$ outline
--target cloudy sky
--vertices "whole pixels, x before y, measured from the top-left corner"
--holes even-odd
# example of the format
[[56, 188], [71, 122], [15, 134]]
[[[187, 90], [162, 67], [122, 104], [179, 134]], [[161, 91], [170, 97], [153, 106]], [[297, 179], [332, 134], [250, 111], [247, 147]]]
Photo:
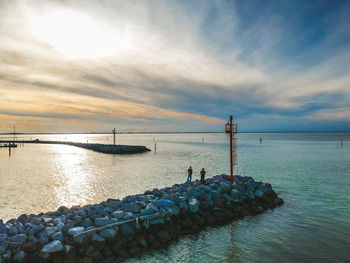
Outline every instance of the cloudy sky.
[[0, 132], [10, 132], [15, 123], [17, 130], [25, 132], [108, 131], [115, 127], [118, 131], [223, 131], [223, 125], [230, 114], [234, 115], [241, 131], [309, 131], [350, 130], [350, 1], [276, 1], [140, 1], [19, 1], [1, 0], [0, 5]]

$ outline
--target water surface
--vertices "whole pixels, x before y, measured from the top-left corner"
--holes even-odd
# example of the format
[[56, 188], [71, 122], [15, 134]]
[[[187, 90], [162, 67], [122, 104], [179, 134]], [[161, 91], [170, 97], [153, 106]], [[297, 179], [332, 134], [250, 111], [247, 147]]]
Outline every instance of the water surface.
[[[270, 182], [278, 193], [285, 201], [285, 205], [255, 217], [248, 217], [222, 227], [206, 229], [198, 235], [186, 237], [171, 245], [169, 249], [154, 252], [132, 262], [350, 262], [350, 133], [266, 133], [262, 134], [239, 134], [238, 162], [237, 173], [252, 176], [256, 180]], [[140, 193], [146, 190], [168, 186], [185, 181], [187, 167], [191, 164], [198, 179], [201, 167], [206, 168], [208, 176], [229, 172], [228, 137], [224, 134], [153, 134], [151, 135], [117, 135], [117, 142], [123, 144], [144, 145], [153, 150], [156, 142], [158, 151], [136, 155], [116, 156], [99, 153], [67, 145], [27, 145], [13, 149], [10, 157], [7, 149], [0, 149], [0, 218], [9, 219], [24, 213], [37, 213], [56, 209], [61, 205], [69, 206], [100, 202], [108, 198], [120, 198], [126, 195]], [[102, 135], [31, 135], [17, 139], [40, 139], [108, 143], [112, 143], [112, 136]], [[344, 145], [339, 145], [342, 137]], [[260, 137], [264, 140], [259, 144]]]

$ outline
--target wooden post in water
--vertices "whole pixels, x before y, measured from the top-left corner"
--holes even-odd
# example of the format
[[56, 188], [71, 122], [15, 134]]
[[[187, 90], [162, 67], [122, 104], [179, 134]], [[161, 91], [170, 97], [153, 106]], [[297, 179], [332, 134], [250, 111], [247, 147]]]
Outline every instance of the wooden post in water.
[[116, 132], [115, 127], [112, 132], [113, 134], [113, 142], [114, 148], [116, 146], [116, 142], [115, 138]]

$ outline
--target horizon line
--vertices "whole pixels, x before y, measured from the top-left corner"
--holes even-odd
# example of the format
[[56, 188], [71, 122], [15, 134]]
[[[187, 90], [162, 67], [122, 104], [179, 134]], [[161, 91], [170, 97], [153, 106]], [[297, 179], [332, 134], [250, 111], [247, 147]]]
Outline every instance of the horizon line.
[[[112, 132], [14, 132], [8, 133], [0, 133], [0, 135], [15, 135], [13, 134], [22, 135], [31, 135], [40, 134], [45, 135], [66, 134], [112, 134]], [[159, 131], [153, 131], [149, 132], [117, 132], [117, 134], [187, 134], [191, 134], [200, 133], [198, 134], [207, 133], [226, 133], [223, 131], [185, 131], [181, 132], [173, 131], [167, 131], [163, 132]], [[241, 131], [237, 133], [335, 133], [350, 132], [350, 130], [340, 131], [342, 130], [338, 131]]]

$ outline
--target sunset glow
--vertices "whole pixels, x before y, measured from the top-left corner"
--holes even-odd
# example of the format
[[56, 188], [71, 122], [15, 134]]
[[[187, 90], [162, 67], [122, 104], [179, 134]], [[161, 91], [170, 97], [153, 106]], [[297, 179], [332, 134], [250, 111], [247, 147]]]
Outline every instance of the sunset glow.
[[121, 52], [127, 49], [127, 43], [125, 36], [116, 34], [105, 27], [97, 23], [88, 17], [88, 16], [76, 11], [66, 10], [62, 11], [54, 11], [35, 19], [32, 25], [33, 30], [36, 35], [46, 41], [66, 57], [73, 58], [91, 58], [105, 56], [112, 54], [116, 52]]
[[303, 1], [288, 1], [278, 4], [272, 2], [256, 1], [252, 6], [242, 1], [188, 1], [183, 2], [161, 1], [155, 4], [151, 1], [55, 1], [43, 2], [34, 1], [5, 1], [0, 4], [0, 114], [7, 117], [0, 122], [0, 132], [5, 132], [16, 123], [20, 131], [35, 131], [34, 126], [43, 131], [68, 131], [111, 130], [118, 124], [119, 130], [150, 131], [222, 131], [222, 124], [230, 114], [235, 115], [242, 131], [297, 131], [350, 130], [350, 71], [350, 48], [349, 17], [347, 11], [350, 5], [345, 1], [324, 1], [316, 5]]

